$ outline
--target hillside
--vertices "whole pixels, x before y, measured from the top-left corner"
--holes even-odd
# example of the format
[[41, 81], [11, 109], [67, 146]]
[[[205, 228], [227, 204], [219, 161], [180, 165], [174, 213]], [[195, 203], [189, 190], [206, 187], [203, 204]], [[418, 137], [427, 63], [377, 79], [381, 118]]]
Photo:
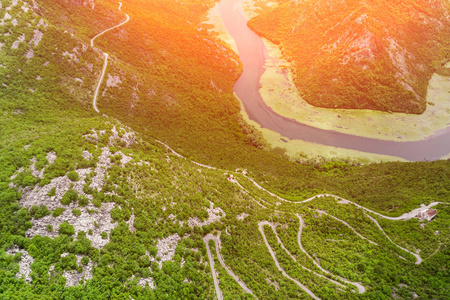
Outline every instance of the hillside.
[[339, 0], [327, 1], [323, 0], [288, 1], [280, 0], [278, 7], [266, 9], [256, 17], [249, 21], [249, 26], [259, 34], [280, 45], [286, 56], [292, 63], [292, 69], [295, 75], [295, 84], [306, 101], [314, 106], [333, 108], [368, 109], [419, 114], [425, 110], [427, 86], [432, 74], [443, 60], [450, 57], [450, 4], [446, 0], [368, 1]]
[[[450, 180], [450, 161], [359, 165], [341, 161], [304, 164], [290, 161], [267, 147], [256, 132], [237, 117], [236, 101], [231, 96], [232, 84], [240, 69], [231, 51], [205, 32], [176, 26], [186, 17], [192, 24], [208, 6], [191, 0], [183, 2], [189, 9], [170, 1], [154, 1], [152, 9], [142, 1], [124, 2], [120, 10], [114, 1], [95, 1], [94, 10], [88, 1], [2, 1], [0, 13], [0, 212], [0, 299], [217, 299], [220, 294], [225, 299], [304, 299], [312, 294], [319, 299], [359, 299], [392, 298], [409, 299], [413, 297], [444, 299], [449, 288]], [[219, 55], [220, 61], [182, 60], [193, 53], [173, 46], [183, 32], [186, 43], [196, 41], [196, 51]], [[430, 222], [403, 216], [406, 212], [434, 202], [439, 214]], [[92, 101], [104, 61], [103, 50], [111, 55], [98, 101], [99, 114], [94, 111]], [[127, 12], [131, 22], [99, 37], [91, 48], [90, 39], [100, 32], [124, 21]], [[222, 76], [223, 82], [211, 84], [211, 76]], [[139, 23], [138, 12], [146, 16], [141, 19], [152, 23]], [[146, 33], [156, 35], [140, 44]], [[147, 32], [158, 25], [162, 31]], [[148, 16], [154, 9], [159, 18]]]

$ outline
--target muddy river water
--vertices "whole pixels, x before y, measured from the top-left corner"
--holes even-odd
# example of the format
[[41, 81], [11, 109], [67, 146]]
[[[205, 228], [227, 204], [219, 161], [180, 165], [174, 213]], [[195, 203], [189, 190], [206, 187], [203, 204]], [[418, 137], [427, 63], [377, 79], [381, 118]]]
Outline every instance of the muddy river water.
[[312, 127], [282, 116], [276, 113], [265, 104], [259, 92], [260, 84], [260, 79], [265, 70], [265, 62], [269, 57], [268, 52], [261, 38], [247, 26], [247, 20], [242, 9], [241, 0], [222, 0], [219, 4], [220, 15], [230, 35], [234, 39], [238, 49], [240, 59], [243, 65], [243, 72], [234, 86], [234, 91], [241, 100], [250, 119], [255, 121], [263, 127], [276, 132], [290, 139], [299, 140], [330, 146], [356, 150], [364, 152], [400, 157], [412, 161], [437, 160], [450, 153], [450, 127], [443, 129], [420, 141], [398, 142], [368, 138]]

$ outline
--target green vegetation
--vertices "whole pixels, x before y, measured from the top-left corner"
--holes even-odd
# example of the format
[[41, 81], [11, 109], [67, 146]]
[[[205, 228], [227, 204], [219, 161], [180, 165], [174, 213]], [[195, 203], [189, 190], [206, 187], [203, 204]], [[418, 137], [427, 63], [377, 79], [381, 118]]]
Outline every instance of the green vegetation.
[[79, 180], [79, 176], [77, 172], [75, 171], [70, 171], [67, 175], [68, 178], [72, 181], [77, 181]]
[[82, 195], [78, 197], [78, 204], [80, 207], [84, 207], [89, 204], [89, 199], [86, 197]]
[[[12, 50], [10, 45], [24, 33], [28, 43], [40, 19], [30, 12], [18, 15], [19, 5], [10, 12], [20, 23], [10, 36], [0, 35], [5, 45], [0, 53], [5, 68], [0, 68], [5, 86], [0, 83], [0, 222], [0, 294], [5, 298], [37, 299], [42, 297], [69, 299], [212, 299], [216, 297], [203, 236], [221, 231], [222, 254], [227, 265], [254, 293], [258, 299], [306, 298], [306, 294], [278, 271], [258, 229], [258, 222], [269, 221], [275, 224], [277, 233], [298, 264], [281, 248], [273, 231], [265, 226], [264, 231], [281, 265], [291, 277], [302, 282], [323, 299], [383, 299], [398, 296], [409, 300], [415, 292], [422, 298], [444, 299], [450, 286], [448, 266], [449, 205], [438, 205], [438, 217], [422, 229], [416, 220], [404, 221], [377, 220], [395, 243], [410, 250], [421, 249], [424, 262], [417, 266], [413, 257], [390, 242], [364, 212], [351, 205], [338, 204], [333, 198], [322, 198], [301, 204], [284, 202], [257, 187], [241, 173], [245, 167], [249, 176], [274, 193], [296, 202], [321, 192], [333, 193], [387, 215], [401, 215], [422, 203], [449, 202], [450, 161], [356, 165], [346, 162], [329, 162], [318, 164], [301, 164], [289, 161], [265, 147], [254, 131], [239, 120], [236, 102], [231, 94], [232, 83], [239, 69], [231, 60], [234, 56], [205, 31], [195, 29], [200, 17], [213, 3], [155, 1], [152, 7], [144, 7], [142, 0], [125, 4], [134, 22], [129, 28], [110, 33], [99, 45], [115, 57], [109, 72], [123, 72], [122, 86], [108, 88], [98, 106], [111, 117], [93, 113], [90, 102], [102, 56], [89, 48], [82, 50], [97, 23], [89, 14], [65, 16], [68, 3], [38, 1], [44, 17], [53, 25], [38, 28], [45, 34], [30, 60], [26, 63], [27, 42]], [[320, 260], [322, 267], [333, 273], [364, 284], [368, 291], [360, 296], [348, 288], [340, 289], [326, 279], [303, 271], [300, 264], [319, 272], [297, 245], [298, 219], [296, 213], [302, 214], [306, 223], [301, 242], [308, 253]], [[249, 298], [217, 263], [222, 292], [229, 298]], [[184, 155], [206, 164], [223, 167], [227, 170], [205, 168], [177, 156], [156, 141], [154, 137], [165, 141]], [[379, 245], [373, 245], [355, 235], [348, 227], [324, 215], [318, 218], [318, 209], [347, 222], [363, 235]], [[116, 3], [98, 0], [95, 5], [101, 11], [111, 11], [111, 20], [119, 20]], [[183, 45], [196, 45], [199, 54], [219, 55], [216, 60], [201, 59]], [[31, 282], [21, 279], [21, 268], [29, 262]], [[167, 258], [160, 244], [168, 238], [167, 247], [173, 249], [173, 258]], [[148, 55], [145, 60], [134, 52], [133, 36], [141, 47], [136, 49]], [[39, 178], [30, 165], [36, 157], [35, 167], [43, 172]], [[244, 189], [226, 178], [231, 172]], [[66, 51], [77, 55], [72, 60], [62, 54]], [[147, 44], [138, 38], [152, 34]], [[45, 159], [51, 152], [57, 158], [53, 161]], [[2, 30], [13, 28], [9, 19]], [[122, 165], [123, 155], [131, 160]], [[13, 2], [3, 0], [3, 8]], [[138, 108], [131, 109], [130, 98]], [[182, 44], [170, 43], [179, 38]], [[65, 34], [66, 28], [76, 35]]]
[[50, 211], [48, 209], [45, 205], [42, 205], [39, 207], [35, 205], [33, 205], [30, 209], [30, 215], [34, 217], [35, 219], [39, 219], [45, 216], [50, 215]]
[[78, 192], [72, 189], [69, 189], [63, 196], [60, 201], [62, 204], [67, 205], [68, 205], [73, 202], [76, 202], [78, 198]]
[[58, 233], [61, 234], [70, 235], [74, 235], [75, 233], [74, 227], [66, 222], [65, 222], [61, 224], [58, 230]]
[[65, 208], [61, 207], [57, 207], [59, 208], [54, 209], [52, 213], [53, 218], [54, 217], [57, 217], [61, 215], [62, 215], [62, 214], [65, 210]]
[[49, 196], [55, 196], [56, 194], [56, 187], [54, 187], [46, 194]]
[[267, 8], [249, 22], [249, 26], [259, 34], [279, 45], [290, 62], [295, 76], [295, 84], [306, 101], [315, 106], [331, 108], [346, 108], [369, 109], [394, 112], [421, 113], [425, 110], [427, 87], [432, 74], [443, 60], [450, 58], [450, 20], [445, 17], [450, 11], [450, 4], [444, 0], [432, 2], [425, 0], [392, 1], [388, 2], [372, 0], [363, 2], [350, 0], [342, 1], [314, 0], [300, 1], [278, 0], [279, 5], [274, 8]]

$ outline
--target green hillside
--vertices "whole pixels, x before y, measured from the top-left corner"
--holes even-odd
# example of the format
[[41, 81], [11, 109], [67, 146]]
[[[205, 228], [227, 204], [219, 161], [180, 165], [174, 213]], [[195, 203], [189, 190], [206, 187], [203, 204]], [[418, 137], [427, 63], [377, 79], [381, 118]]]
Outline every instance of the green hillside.
[[[339, 161], [305, 164], [290, 161], [269, 148], [257, 132], [240, 119], [238, 102], [232, 97], [232, 85], [240, 70], [233, 53], [205, 31], [197, 29], [202, 15], [215, 3], [191, 0], [177, 1], [124, 1], [121, 12], [114, 1], [95, 1], [95, 10], [81, 1], [1, 1], [0, 16], [0, 134], [0, 299], [217, 299], [207, 248], [211, 251], [223, 299], [303, 299], [309, 297], [299, 282], [320, 299], [409, 299], [416, 294], [423, 299], [445, 299], [449, 287], [450, 161], [359, 165]], [[415, 218], [403, 221], [389, 219], [431, 202], [444, 202], [434, 206], [439, 212], [431, 223]], [[93, 110], [92, 101], [103, 64], [102, 50], [110, 54], [109, 65], [98, 101], [100, 115]], [[98, 33], [123, 21], [130, 14], [131, 22], [98, 38], [93, 49], [89, 40]], [[248, 294], [228, 271], [232, 272], [253, 294]], [[202, 60], [195, 56], [199, 53], [216, 59]], [[328, 194], [305, 202], [301, 202], [318, 194]], [[356, 283], [365, 289], [359, 295]], [[299, 227], [301, 231], [301, 248], [298, 241]], [[216, 245], [213, 236], [222, 243]], [[419, 265], [416, 254], [423, 260]]]
[[327, 1], [323, 0], [289, 1], [280, 0], [278, 7], [265, 9], [262, 13], [249, 21], [249, 26], [259, 34], [280, 45], [286, 56], [292, 63], [292, 70], [295, 75], [295, 84], [306, 101], [315, 106], [331, 108], [367, 109], [395, 112], [401, 112], [419, 114], [425, 110], [427, 87], [432, 74], [443, 60], [450, 57], [450, 4], [446, 0], [432, 1], [425, 0], [387, 1], [370, 0], [366, 1], [339, 0]]

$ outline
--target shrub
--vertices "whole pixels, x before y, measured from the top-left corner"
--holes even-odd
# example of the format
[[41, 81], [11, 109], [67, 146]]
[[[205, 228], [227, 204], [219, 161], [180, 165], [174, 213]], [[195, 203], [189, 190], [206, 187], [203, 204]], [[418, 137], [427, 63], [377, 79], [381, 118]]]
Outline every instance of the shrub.
[[72, 202], [73, 202], [77, 201], [78, 197], [78, 192], [72, 189], [69, 189], [60, 200], [62, 204], [67, 205], [68, 205]]
[[90, 188], [89, 184], [86, 183], [83, 187], [83, 192], [87, 194], [92, 194], [94, 190], [91, 188]]
[[85, 256], [84, 256], [81, 261], [81, 262], [83, 265], [87, 265], [89, 262], [89, 258]]
[[50, 212], [46, 206], [44, 205], [42, 205], [39, 207], [35, 205], [33, 205], [30, 209], [30, 213], [35, 219], [39, 219], [50, 214]]
[[81, 210], [77, 209], [73, 209], [72, 212], [73, 215], [76, 216], [80, 216], [81, 214]]
[[101, 208], [101, 200], [97, 199], [93, 199], [92, 203], [94, 203], [92, 204], [98, 208]]
[[49, 179], [45, 177], [39, 181], [39, 186], [41, 186], [42, 187], [47, 185], [51, 183], [50, 179]]
[[73, 181], [77, 181], [79, 180], [79, 176], [77, 172], [75, 171], [70, 171], [67, 175], [68, 178]]
[[74, 227], [66, 222], [65, 222], [61, 224], [58, 231], [59, 234], [71, 235], [75, 234], [75, 232]]
[[21, 185], [22, 186], [24, 187], [29, 186], [33, 186], [36, 182], [36, 178], [31, 175], [26, 175], [23, 179]]
[[54, 187], [47, 193], [48, 194], [46, 195], [51, 197], [56, 195], [56, 187]]
[[65, 208], [61, 207], [56, 208], [54, 211], [53, 209], [52, 215], [53, 217], [57, 217], [61, 215], [62, 215], [62, 214], [65, 210]]
[[80, 207], [84, 207], [89, 204], [89, 199], [87, 197], [83, 196], [79, 196], [78, 201], [78, 203]]
[[122, 211], [119, 207], [115, 206], [111, 211], [111, 216], [113, 220], [117, 221], [121, 221], [123, 219], [123, 215]]

